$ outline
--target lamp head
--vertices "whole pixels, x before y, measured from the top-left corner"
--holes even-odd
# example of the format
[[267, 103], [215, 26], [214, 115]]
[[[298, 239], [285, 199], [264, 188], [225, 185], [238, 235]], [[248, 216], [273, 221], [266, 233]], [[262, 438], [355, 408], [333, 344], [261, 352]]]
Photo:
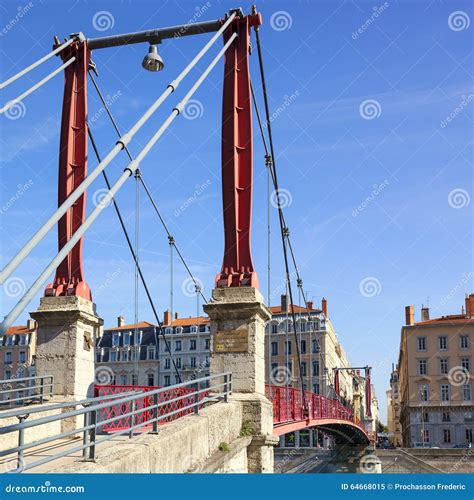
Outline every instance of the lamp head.
[[160, 71], [164, 68], [164, 64], [163, 60], [159, 54], [158, 51], [157, 45], [150, 45], [148, 54], [144, 58], [142, 62], [142, 67], [147, 70], [152, 72], [156, 72]]

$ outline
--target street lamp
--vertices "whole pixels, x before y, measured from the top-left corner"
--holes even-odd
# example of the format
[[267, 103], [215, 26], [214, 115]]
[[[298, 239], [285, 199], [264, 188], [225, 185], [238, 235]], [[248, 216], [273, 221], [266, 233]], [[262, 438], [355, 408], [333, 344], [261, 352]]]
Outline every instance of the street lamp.
[[147, 70], [152, 72], [156, 72], [161, 71], [164, 67], [164, 63], [162, 57], [159, 55], [157, 45], [150, 45], [148, 53], [144, 58], [142, 62], [142, 67]]

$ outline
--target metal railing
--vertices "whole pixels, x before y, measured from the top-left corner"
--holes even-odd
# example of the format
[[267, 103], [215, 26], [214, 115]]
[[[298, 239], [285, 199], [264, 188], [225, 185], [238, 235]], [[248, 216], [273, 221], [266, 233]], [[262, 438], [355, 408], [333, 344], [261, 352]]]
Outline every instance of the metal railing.
[[[178, 385], [144, 391], [133, 386], [118, 386], [128, 392], [111, 393], [81, 401], [49, 405], [38, 408], [19, 409], [1, 414], [0, 418], [17, 417], [20, 422], [0, 428], [0, 436], [12, 433], [18, 433], [18, 446], [0, 451], [0, 457], [16, 458], [16, 467], [10, 470], [3, 468], [4, 472], [22, 472], [61, 458], [82, 452], [83, 461], [95, 461], [98, 446], [118, 436], [125, 435], [131, 438], [140, 430], [144, 433], [158, 433], [158, 426], [189, 414], [198, 414], [200, 409], [212, 402], [227, 401], [232, 391], [232, 377], [230, 373], [223, 373], [189, 381]], [[73, 429], [30, 442], [25, 443], [25, 430], [68, 419], [79, 419], [83, 418], [83, 426], [76, 425]], [[66, 449], [38, 459], [34, 455], [34, 449], [32, 456], [26, 460], [25, 452], [39, 446], [67, 438], [73, 438], [82, 435], [82, 442]], [[29, 414], [54, 410], [58, 409], [63, 413], [28, 420]], [[74, 408], [67, 411], [62, 411], [68, 408]], [[121, 424], [114, 426], [117, 421]]]
[[50, 375], [45, 376], [37, 376], [21, 378], [13, 378], [4, 380], [0, 380], [0, 408], [18, 406], [36, 403], [42, 403], [49, 398], [53, 396], [53, 386], [54, 378]]
[[352, 409], [345, 406], [338, 401], [309, 391], [305, 391], [305, 396], [308, 403], [308, 415], [305, 412], [302, 395], [302, 391], [297, 388], [283, 386], [267, 385], [266, 390], [267, 397], [273, 404], [274, 425], [277, 425], [300, 420], [310, 419], [314, 420], [321, 419], [331, 419], [342, 420], [350, 422], [364, 430], [363, 424], [359, 419], [355, 418]]

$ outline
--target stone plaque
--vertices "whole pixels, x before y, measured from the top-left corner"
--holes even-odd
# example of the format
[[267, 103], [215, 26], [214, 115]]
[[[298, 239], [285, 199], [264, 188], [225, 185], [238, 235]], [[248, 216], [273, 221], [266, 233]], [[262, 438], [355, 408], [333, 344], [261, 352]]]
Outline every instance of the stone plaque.
[[241, 329], [237, 330], [220, 330], [216, 333], [215, 342], [215, 352], [219, 353], [222, 352], [232, 352], [237, 353], [248, 352], [248, 333], [246, 329]]

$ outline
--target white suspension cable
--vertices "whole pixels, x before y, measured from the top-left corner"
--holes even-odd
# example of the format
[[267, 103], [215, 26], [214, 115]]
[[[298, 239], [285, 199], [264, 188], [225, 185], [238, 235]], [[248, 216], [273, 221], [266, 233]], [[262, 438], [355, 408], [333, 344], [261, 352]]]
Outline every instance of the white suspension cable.
[[59, 67], [37, 83], [24, 92], [19, 96], [9, 101], [4, 107], [0, 108], [0, 114], [2, 114], [12, 107], [17, 103], [21, 101], [28, 96], [38, 89], [50, 80], [56, 75], [64, 69], [69, 66], [75, 61], [75, 57], [72, 57], [65, 63]]
[[126, 147], [135, 135], [167, 98], [172, 93], [173, 93], [182, 81], [206, 53], [234, 19], [235, 15], [234, 12], [195, 57], [186, 67], [177, 78], [170, 83], [165, 90], [128, 132], [121, 136], [114, 147], [99, 164], [75, 190], [25, 245], [20, 250], [11, 260], [0, 273], [0, 285], [2, 285], [6, 280], [68, 210], [79, 198], [99, 175], [106, 168], [122, 149]]
[[9, 328], [30, 302], [45, 284], [55, 268], [59, 265], [101, 213], [103, 209], [107, 206], [129, 177], [134, 174], [139, 167], [140, 163], [174, 120], [181, 112], [189, 100], [212, 70], [228, 48], [237, 36], [234, 32], [221, 50], [204, 71], [185, 96], [173, 109], [171, 113], [137, 156], [136, 159], [130, 162], [122, 174], [103, 199], [71, 237], [69, 241], [65, 244], [55, 257], [46, 267], [30, 288], [23, 296], [6, 317], [0, 326], [0, 333], [2, 334]]
[[15, 81], [19, 78], [35, 68], [52, 57], [60, 52], [65, 48], [75, 41], [75, 38], [72, 38], [67, 41], [29, 66], [8, 79], [1, 83], [0, 84], [0, 90], [6, 87]]

